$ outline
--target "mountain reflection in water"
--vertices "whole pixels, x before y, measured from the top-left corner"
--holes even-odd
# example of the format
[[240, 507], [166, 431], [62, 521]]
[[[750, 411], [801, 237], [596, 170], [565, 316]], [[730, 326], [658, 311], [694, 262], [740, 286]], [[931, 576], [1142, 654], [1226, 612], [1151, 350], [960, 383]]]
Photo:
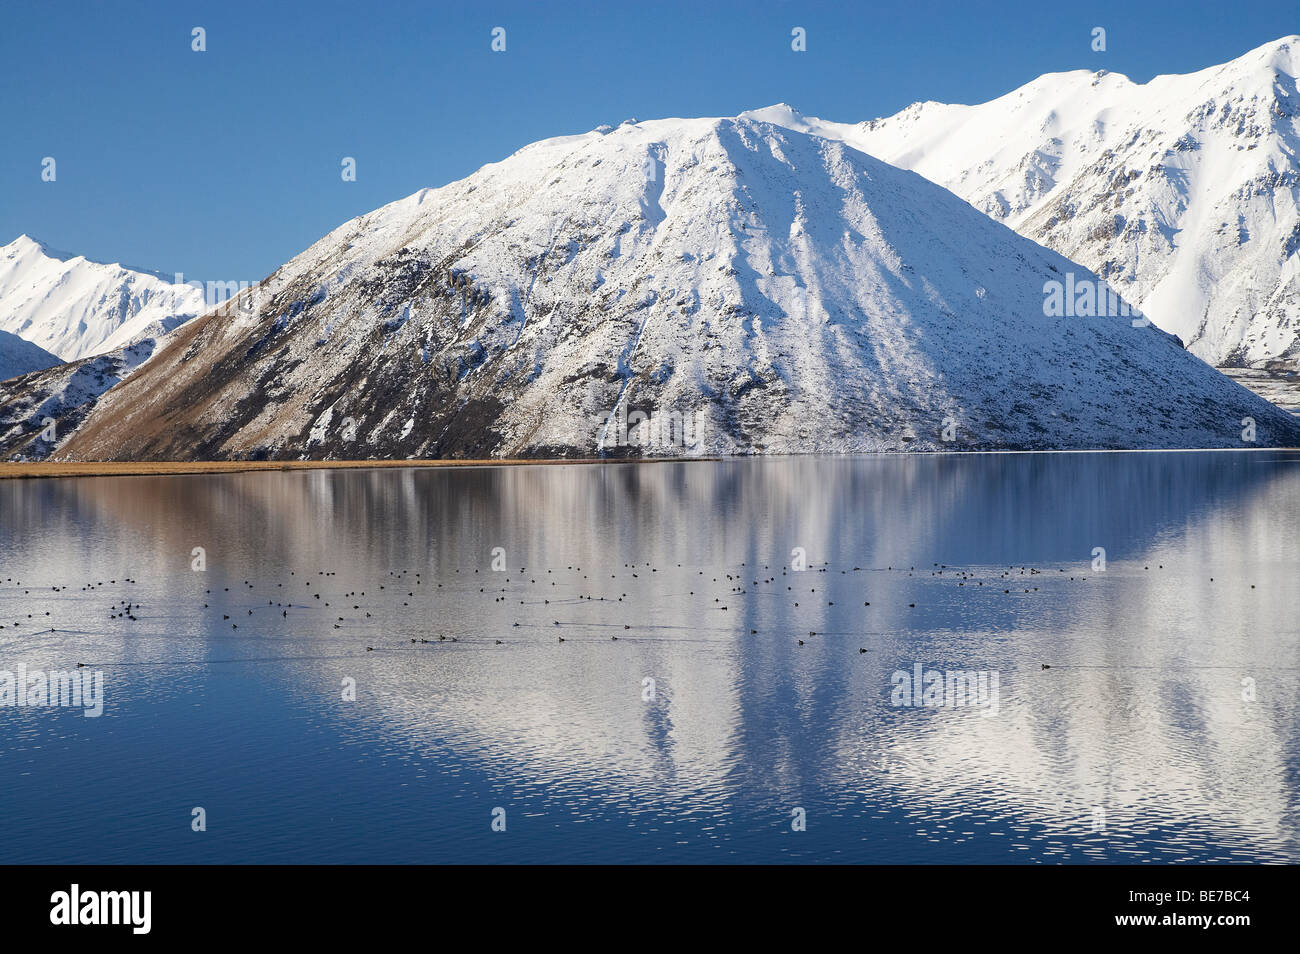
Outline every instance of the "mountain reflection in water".
[[[0, 481], [0, 670], [102, 669], [106, 712], [96, 720], [69, 709], [0, 706], [0, 813], [8, 821], [4, 862], [439, 861], [1299, 861], [1296, 796], [1300, 454], [1246, 452], [868, 457]], [[998, 710], [891, 705], [892, 673], [925, 670], [996, 673]], [[205, 808], [208, 831], [191, 831], [192, 808]], [[506, 832], [491, 830], [495, 807], [506, 809]], [[191, 570], [194, 548], [203, 547], [206, 569]], [[1095, 547], [1105, 548], [1106, 570], [1093, 569]], [[809, 569], [791, 570], [798, 547]]]

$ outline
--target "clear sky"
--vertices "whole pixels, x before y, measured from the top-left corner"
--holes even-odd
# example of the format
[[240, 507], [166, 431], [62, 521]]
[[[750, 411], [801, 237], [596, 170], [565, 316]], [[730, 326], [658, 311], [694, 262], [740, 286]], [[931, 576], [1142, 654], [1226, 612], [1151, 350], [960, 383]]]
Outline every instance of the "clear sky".
[[[59, 249], [214, 280], [255, 282], [345, 220], [426, 187], [454, 180], [535, 140], [635, 118], [726, 115], [783, 101], [810, 115], [851, 122], [890, 114], [917, 100], [984, 102], [1049, 71], [1105, 68], [1137, 79], [1212, 66], [1300, 28], [1297, 0], [1066, 3], [794, 2], [779, 0], [639, 0], [635, 2], [401, 3], [382, 0], [306, 3], [272, 0], [207, 3], [4, 0], [0, 7], [0, 245], [25, 232]], [[346, 155], [356, 159], [357, 181], [343, 182], [340, 162]], [[1106, 28], [1107, 52], [1091, 51], [1093, 26]], [[205, 28], [207, 52], [191, 51], [193, 27]], [[806, 29], [806, 52], [790, 49], [795, 26]], [[506, 29], [506, 51], [493, 53], [491, 30]], [[43, 158], [56, 159], [56, 181], [41, 181]]]

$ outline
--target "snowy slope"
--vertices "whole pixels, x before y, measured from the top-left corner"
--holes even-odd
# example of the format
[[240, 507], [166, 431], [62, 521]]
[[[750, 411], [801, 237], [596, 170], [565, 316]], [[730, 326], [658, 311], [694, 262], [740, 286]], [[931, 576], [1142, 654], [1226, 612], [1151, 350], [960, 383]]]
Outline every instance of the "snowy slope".
[[[156, 339], [148, 338], [130, 346], [107, 353], [66, 363], [53, 359], [55, 365], [6, 380], [0, 379], [0, 460], [22, 459], [39, 460], [47, 457], [73, 434], [105, 392], [125, 379], [155, 354], [160, 345]], [[47, 426], [51, 419], [54, 423], [53, 440], [49, 440]]]
[[33, 371], [51, 367], [60, 363], [60, 358], [17, 336], [0, 330], [0, 381]]
[[[1078, 267], [988, 218], [942, 188], [840, 143], [747, 118], [653, 121], [540, 142], [444, 188], [425, 190], [345, 224], [269, 277], [258, 290], [172, 332], [164, 350], [103, 398], [57, 456], [71, 459], [448, 457], [850, 451], [929, 448], [1239, 446], [1242, 417], [1256, 418], [1260, 443], [1300, 443], [1296, 422], [1183, 351], [1172, 337], [1122, 318], [1052, 319], [1043, 314], [1043, 283]], [[699, 415], [702, 432], [693, 444], [660, 446], [620, 422], [635, 411]], [[956, 422], [953, 443], [940, 440], [945, 418]]]
[[919, 102], [891, 117], [853, 125], [807, 119], [780, 105], [753, 114], [783, 125], [841, 139], [892, 164], [911, 169], [955, 192], [989, 215], [1103, 276], [1161, 327], [1179, 336], [1194, 353], [1215, 364], [1261, 364], [1273, 359], [1300, 362], [1300, 55], [1300, 36], [1286, 36], [1227, 63], [1191, 74], [1159, 76], [1141, 85], [1115, 73], [1078, 71], [1045, 75], [998, 99], [974, 106]]
[[138, 339], [160, 335], [204, 310], [203, 293], [191, 285], [175, 284], [158, 274], [56, 252], [25, 235], [0, 248], [0, 330], [16, 334], [67, 361], [120, 348]]

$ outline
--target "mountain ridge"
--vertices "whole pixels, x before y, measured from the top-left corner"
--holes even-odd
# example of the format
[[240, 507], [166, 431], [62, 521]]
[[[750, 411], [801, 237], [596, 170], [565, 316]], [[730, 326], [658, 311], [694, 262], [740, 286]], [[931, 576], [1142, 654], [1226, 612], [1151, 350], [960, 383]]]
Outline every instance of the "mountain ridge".
[[724, 454], [1072, 447], [1241, 446], [1242, 418], [1254, 417], [1263, 443], [1300, 443], [1295, 421], [1185, 353], [1169, 335], [1120, 317], [1052, 320], [1043, 313], [1043, 285], [1071, 271], [1091, 281], [1097, 276], [1016, 234], [917, 174], [895, 168], [838, 141], [742, 117], [633, 122], [535, 143], [454, 183], [417, 193], [341, 225], [246, 294], [174, 332], [159, 353], [104, 397], [55, 457], [59, 459], [639, 456], [647, 452], [645, 429], [607, 439], [640, 415], [701, 421], [699, 446], [649, 447], [652, 452]]

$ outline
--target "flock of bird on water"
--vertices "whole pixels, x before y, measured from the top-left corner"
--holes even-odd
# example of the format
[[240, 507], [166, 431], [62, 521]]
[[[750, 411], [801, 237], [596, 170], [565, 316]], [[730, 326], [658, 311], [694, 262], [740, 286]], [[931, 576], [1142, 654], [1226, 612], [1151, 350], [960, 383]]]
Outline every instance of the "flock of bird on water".
[[[681, 626], [666, 627], [641, 619], [636, 622], [589, 622], [557, 619], [555, 613], [546, 608], [602, 603], [621, 603], [630, 596], [624, 589], [635, 589], [645, 584], [652, 575], [660, 573], [661, 568], [650, 564], [625, 564], [622, 582], [615, 587], [620, 592], [601, 595], [594, 593], [579, 593], [573, 596], [543, 596], [539, 591], [532, 600], [526, 587], [563, 587], [565, 591], [578, 586], [594, 590], [597, 584], [577, 566], [570, 565], [563, 568], [545, 568], [541, 582], [534, 576], [527, 576], [527, 567], [520, 567], [518, 577], [503, 570], [487, 571], [488, 578], [502, 575], [507, 586], [491, 586], [491, 593], [487, 584], [478, 587], [478, 593], [496, 603], [504, 603], [517, 595], [520, 607], [528, 607], [522, 620], [514, 619], [509, 628], [548, 628], [555, 631], [558, 643], [584, 639], [573, 632], [592, 628], [609, 630], [621, 626], [621, 630], [595, 637], [601, 639], [606, 635], [613, 641], [636, 637], [635, 629], [687, 629]], [[378, 583], [378, 592], [352, 589], [341, 593], [328, 586], [338, 572], [320, 569], [314, 574], [320, 579], [297, 579], [296, 571], [290, 570], [290, 588], [299, 582], [301, 596], [296, 599], [285, 594], [285, 582], [276, 583], [273, 589], [282, 591], [279, 599], [267, 598], [264, 610], [287, 620], [291, 614], [312, 613], [317, 619], [327, 615], [333, 618], [324, 621], [336, 630], [345, 631], [367, 619], [374, 620], [376, 612], [383, 618], [391, 618], [383, 609], [397, 612], [397, 603], [406, 608], [426, 584], [420, 571], [390, 570], [384, 583]], [[759, 574], [742, 563], [736, 571], [708, 577], [707, 581], [690, 585], [699, 586], [701, 599], [708, 600], [713, 592], [719, 593], [700, 608], [729, 613], [732, 603], [753, 595], [782, 595], [788, 603], [788, 610], [799, 608], [802, 601], [809, 604], [819, 599], [817, 585], [800, 585], [808, 577], [808, 583], [816, 582], [816, 574], [830, 574], [834, 570], [829, 562], [798, 571], [786, 565], [774, 572], [765, 564]], [[962, 587], [983, 588], [989, 583], [995, 593], [1000, 584], [1002, 595], [1031, 595], [1039, 591], [1038, 585], [1025, 585], [1047, 572], [1034, 566], [1008, 567], [1004, 570], [988, 570], [982, 579], [974, 570], [951, 567], [934, 562], [928, 576]], [[262, 604], [233, 606], [229, 587], [225, 586], [216, 600], [212, 600], [212, 588], [204, 588], [202, 610], [214, 612], [208, 625], [215, 625], [215, 609], [211, 602], [221, 603], [221, 625], [229, 624], [231, 630], [239, 630], [240, 623], [260, 625], [266, 613], [258, 611]], [[33, 612], [7, 614], [0, 609], [0, 621], [8, 614], [19, 617], [11, 623], [0, 622], [0, 631], [10, 626], [19, 631], [35, 626], [41, 627], [23, 635], [59, 632], [55, 625], [44, 628], [46, 622], [55, 623], [50, 611], [33, 607]], [[403, 645], [472, 642], [506, 645], [505, 632], [488, 636], [474, 636], [440, 631], [434, 637], [418, 636], [403, 637]], [[127, 596], [121, 596], [106, 607], [106, 619], [114, 621], [139, 621], [142, 604]], [[5, 578], [5, 587], [39, 603], [45, 592], [63, 593], [76, 584], [57, 584], [35, 588], [12, 578]], [[80, 592], [97, 594], [106, 587], [120, 585], [117, 579], [83, 582]], [[790, 636], [801, 646], [811, 637], [831, 635], [858, 635], [852, 632], [831, 633], [814, 630]], [[889, 567], [869, 569], [865, 572], [906, 573], [908, 578], [918, 574], [914, 565], [905, 569]], [[827, 607], [836, 605], [836, 599], [827, 599], [830, 587], [823, 585], [821, 598]], [[473, 586], [448, 581], [447, 585], [472, 594]], [[364, 652], [398, 648], [366, 643]], [[861, 566], [839, 570], [841, 576], [864, 572]], [[242, 584], [250, 596], [258, 587], [246, 579]], [[1068, 575], [1069, 582], [1086, 582], [1089, 577]], [[706, 569], [690, 568], [695, 570], [695, 579], [706, 576]], [[905, 605], [909, 611], [918, 608], [914, 597]], [[120, 583], [132, 585], [139, 581], [125, 576]], [[744, 628], [722, 627], [727, 631], [743, 634]], [[863, 599], [862, 609], [873, 606], [871, 599]], [[1066, 567], [1057, 567], [1057, 572], [1063, 577], [1067, 575]], [[859, 655], [871, 652], [868, 647], [858, 647]], [[1010, 582], [1018, 577], [1027, 578], [1014, 586]], [[513, 592], [507, 588], [512, 584], [524, 590]], [[696, 597], [696, 590], [692, 587], [685, 596]], [[621, 579], [617, 572], [609, 575], [611, 581]], [[444, 589], [444, 583], [438, 582], [431, 589]], [[758, 630], [750, 628], [749, 635], [757, 635]], [[245, 611], [242, 616], [236, 615], [239, 608]], [[545, 580], [546, 576], [557, 577], [561, 579]], [[750, 579], [751, 590], [743, 583]], [[78, 668], [89, 664], [80, 660]], [[472, 574], [483, 574], [481, 570], [475, 569]], [[455, 569], [454, 575], [462, 574], [462, 570]], [[1053, 668], [1044, 662], [1042, 669]], [[561, 635], [567, 626], [569, 635]], [[874, 635], [863, 631], [860, 635]], [[846, 602], [841, 595], [839, 602]]]

